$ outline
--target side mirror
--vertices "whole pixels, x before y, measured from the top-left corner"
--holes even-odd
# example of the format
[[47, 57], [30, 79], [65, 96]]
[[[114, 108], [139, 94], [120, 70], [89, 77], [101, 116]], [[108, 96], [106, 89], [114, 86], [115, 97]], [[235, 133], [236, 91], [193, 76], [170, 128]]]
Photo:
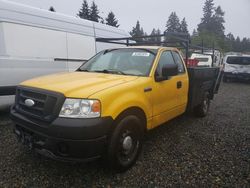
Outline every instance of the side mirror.
[[174, 76], [178, 74], [178, 66], [175, 64], [166, 64], [168, 65], [164, 65], [162, 68], [162, 76], [166, 78], [168, 78], [170, 76]]
[[162, 76], [158, 76], [154, 79], [158, 82], [165, 80], [169, 79], [168, 78], [168, 77], [177, 75], [178, 73], [178, 66], [175, 64], [166, 64], [168, 65], [164, 65], [162, 68]]

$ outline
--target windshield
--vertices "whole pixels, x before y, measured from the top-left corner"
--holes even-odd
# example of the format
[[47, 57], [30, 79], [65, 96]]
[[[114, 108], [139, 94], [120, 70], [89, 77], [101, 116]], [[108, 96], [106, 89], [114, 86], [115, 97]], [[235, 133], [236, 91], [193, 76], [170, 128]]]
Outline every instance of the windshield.
[[250, 57], [246, 57], [242, 56], [241, 57], [237, 56], [229, 56], [227, 59], [227, 63], [230, 64], [245, 65], [250, 65]]
[[119, 49], [105, 50], [99, 53], [94, 57], [81, 66], [77, 71], [98, 72], [116, 74], [132, 75], [139, 76], [148, 76], [150, 72], [154, 58], [155, 58], [156, 50], [138, 49], [129, 48], [127, 49]]

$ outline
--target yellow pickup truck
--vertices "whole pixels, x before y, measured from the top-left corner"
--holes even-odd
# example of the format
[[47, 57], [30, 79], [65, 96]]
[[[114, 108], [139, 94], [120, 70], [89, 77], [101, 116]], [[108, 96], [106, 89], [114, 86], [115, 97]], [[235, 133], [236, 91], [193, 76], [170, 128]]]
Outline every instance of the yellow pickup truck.
[[104, 157], [113, 168], [121, 170], [126, 170], [134, 164], [141, 150], [143, 137], [146, 131], [154, 128], [182, 114], [187, 111], [192, 112], [199, 116], [205, 116], [208, 111], [210, 100], [214, 97], [218, 68], [187, 68], [180, 53], [176, 48], [149, 46], [141, 46], [139, 47], [128, 47], [104, 50], [82, 65], [77, 71], [70, 73], [62, 73], [40, 77], [23, 82], [17, 87], [15, 103], [11, 110], [11, 117], [15, 124], [14, 131], [20, 141], [41, 154], [52, 158], [67, 161], [84, 161]]

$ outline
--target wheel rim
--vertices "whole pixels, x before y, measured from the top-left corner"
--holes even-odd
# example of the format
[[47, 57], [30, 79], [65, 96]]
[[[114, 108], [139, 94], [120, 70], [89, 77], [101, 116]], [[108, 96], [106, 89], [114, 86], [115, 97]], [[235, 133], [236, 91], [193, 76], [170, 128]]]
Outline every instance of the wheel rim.
[[131, 136], [126, 136], [123, 141], [122, 146], [124, 150], [129, 152], [131, 149], [133, 145], [133, 138], [132, 140]]
[[140, 141], [138, 139], [135, 133], [134, 133], [129, 130], [125, 130], [121, 135], [120, 140], [117, 156], [117, 157], [121, 164], [125, 166], [132, 162], [133, 160], [136, 156], [138, 152], [139, 148]]
[[209, 102], [207, 98], [203, 101], [203, 111], [206, 113], [208, 109]]

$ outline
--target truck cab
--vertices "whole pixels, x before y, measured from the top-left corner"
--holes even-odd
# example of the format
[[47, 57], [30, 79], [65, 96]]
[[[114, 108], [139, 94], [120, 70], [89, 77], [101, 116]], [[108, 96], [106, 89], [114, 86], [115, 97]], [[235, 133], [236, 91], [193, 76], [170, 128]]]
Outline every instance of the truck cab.
[[[206, 85], [202, 86], [202, 92], [193, 86], [189, 86], [189, 81], [194, 75], [203, 76], [204, 68], [198, 70], [202, 72], [193, 71], [189, 72], [178, 49], [166, 47], [144, 46], [137, 47], [117, 48], [102, 51], [81, 66], [77, 71], [70, 73], [62, 73], [36, 78], [23, 82], [17, 87], [15, 104], [11, 111], [11, 117], [15, 124], [14, 130], [20, 141], [27, 144], [41, 154], [56, 159], [69, 161], [73, 160], [82, 161], [90, 160], [105, 156], [109, 164], [116, 169], [125, 170], [134, 164], [141, 150], [143, 137], [146, 131], [154, 128], [182, 114], [188, 109], [188, 105], [199, 112], [201, 116], [206, 115], [209, 105], [209, 101], [213, 96], [214, 76], [204, 81]], [[189, 96], [196, 92], [195, 97]], [[198, 83], [199, 87], [203, 84]]]

